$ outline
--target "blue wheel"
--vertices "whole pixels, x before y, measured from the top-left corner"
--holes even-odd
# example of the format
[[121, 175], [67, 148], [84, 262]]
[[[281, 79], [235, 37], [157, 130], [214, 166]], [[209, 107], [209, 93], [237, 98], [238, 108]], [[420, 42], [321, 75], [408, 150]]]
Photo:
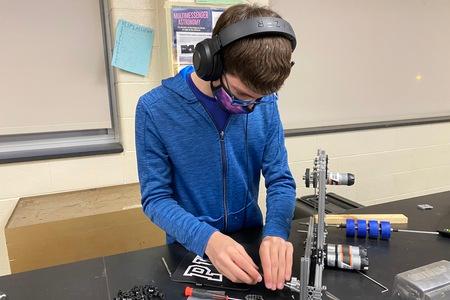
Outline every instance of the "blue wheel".
[[380, 221], [381, 233], [381, 239], [385, 240], [389, 240], [391, 235], [391, 225], [389, 221]]
[[365, 238], [367, 233], [367, 225], [366, 220], [357, 220], [357, 227], [358, 225], [357, 232], [357, 237], [360, 238]]
[[355, 235], [355, 221], [352, 219], [347, 219], [346, 222], [346, 236], [349, 237], [354, 237]]
[[373, 239], [377, 239], [379, 234], [379, 226], [377, 221], [375, 220], [371, 220], [368, 222], [369, 226], [369, 238]]

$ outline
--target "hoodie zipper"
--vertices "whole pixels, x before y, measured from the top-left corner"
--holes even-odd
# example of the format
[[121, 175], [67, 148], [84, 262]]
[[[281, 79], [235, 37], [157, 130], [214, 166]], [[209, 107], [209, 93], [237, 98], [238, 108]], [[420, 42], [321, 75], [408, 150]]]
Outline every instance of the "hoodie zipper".
[[227, 162], [225, 148], [224, 134], [225, 134], [223, 129], [221, 132], [220, 130], [220, 137], [221, 151], [222, 163], [223, 193], [223, 197], [224, 217], [224, 230], [226, 233], [227, 229], [227, 224], [228, 222], [227, 217], [228, 219], [227, 213], [228, 209], [227, 208], [227, 186], [226, 182], [227, 174]]
[[229, 117], [222, 131], [219, 131], [219, 130], [215, 124], [211, 115], [207, 109], [205, 108], [203, 104], [201, 105], [208, 115], [213, 125], [219, 133], [219, 137], [221, 149], [222, 171], [223, 194], [224, 219], [224, 232], [228, 231], [227, 230], [228, 222], [228, 216], [227, 211], [228, 213], [227, 202], [227, 186], [226, 182], [227, 176], [227, 159], [225, 149], [225, 141], [224, 139], [225, 131], [230, 121], [231, 115]]

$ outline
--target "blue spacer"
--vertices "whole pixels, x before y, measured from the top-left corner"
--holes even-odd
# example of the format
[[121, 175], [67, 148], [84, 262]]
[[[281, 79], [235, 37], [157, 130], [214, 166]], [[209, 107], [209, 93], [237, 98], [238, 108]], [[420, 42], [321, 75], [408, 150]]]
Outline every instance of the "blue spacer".
[[380, 221], [381, 233], [381, 239], [385, 240], [389, 240], [391, 235], [391, 225], [389, 221]]
[[379, 226], [377, 221], [375, 220], [371, 220], [368, 222], [369, 226], [369, 238], [373, 239], [377, 239], [379, 234]]
[[366, 220], [357, 220], [357, 226], [358, 224], [357, 233], [357, 237], [360, 238], [365, 238], [367, 233], [367, 225]]
[[349, 237], [354, 237], [355, 233], [355, 221], [352, 219], [347, 219], [346, 222], [346, 236]]

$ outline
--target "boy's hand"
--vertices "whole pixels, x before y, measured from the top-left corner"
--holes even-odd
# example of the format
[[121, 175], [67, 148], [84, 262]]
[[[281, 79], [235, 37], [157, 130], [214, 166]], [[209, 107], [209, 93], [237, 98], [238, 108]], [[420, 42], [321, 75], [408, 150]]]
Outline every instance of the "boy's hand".
[[283, 289], [285, 281], [291, 280], [292, 265], [293, 257], [293, 247], [291, 243], [279, 237], [267, 236], [262, 241], [259, 252], [263, 269], [266, 288], [273, 290], [279, 289]]
[[258, 268], [242, 246], [231, 238], [217, 231], [210, 236], [205, 252], [210, 260], [220, 273], [221, 273], [233, 282], [238, 283], [255, 284], [263, 280], [257, 270]]

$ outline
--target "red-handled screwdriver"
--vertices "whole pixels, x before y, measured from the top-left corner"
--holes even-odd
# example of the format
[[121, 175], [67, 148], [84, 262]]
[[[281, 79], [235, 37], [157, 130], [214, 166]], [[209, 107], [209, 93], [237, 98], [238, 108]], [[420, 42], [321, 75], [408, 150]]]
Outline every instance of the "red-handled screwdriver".
[[196, 297], [201, 299], [220, 300], [242, 300], [244, 299], [233, 298], [229, 297], [226, 295], [218, 291], [206, 290], [194, 288], [188, 286], [187, 288], [186, 286], [184, 293], [185, 297], [191, 297], [189, 296]]

